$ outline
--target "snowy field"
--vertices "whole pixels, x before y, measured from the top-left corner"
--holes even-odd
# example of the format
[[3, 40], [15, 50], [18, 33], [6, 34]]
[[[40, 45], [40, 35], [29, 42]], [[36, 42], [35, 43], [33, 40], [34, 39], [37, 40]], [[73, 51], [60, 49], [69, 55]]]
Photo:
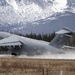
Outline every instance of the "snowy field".
[[26, 55], [14, 56], [7, 54], [0, 54], [1, 59], [2, 57], [9, 58], [15, 57], [16, 58], [27, 58], [40, 59], [75, 59], [75, 48], [74, 50], [72, 49], [65, 49], [64, 51], [66, 52], [62, 54], [55, 54], [48, 52], [43, 53], [45, 54], [40, 55], [28, 56]]

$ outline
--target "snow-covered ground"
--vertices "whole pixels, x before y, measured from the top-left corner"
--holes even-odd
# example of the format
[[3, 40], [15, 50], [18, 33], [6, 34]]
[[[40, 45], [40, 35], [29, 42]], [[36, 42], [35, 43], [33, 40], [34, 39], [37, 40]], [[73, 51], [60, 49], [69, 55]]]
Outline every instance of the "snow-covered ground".
[[49, 52], [44, 53], [43, 55], [39, 55], [29, 56], [26, 55], [14, 56], [7, 54], [0, 54], [0, 57], [11, 58], [13, 57], [18, 58], [27, 58], [40, 59], [75, 59], [75, 50], [71, 49], [66, 49], [64, 54], [53, 54]]

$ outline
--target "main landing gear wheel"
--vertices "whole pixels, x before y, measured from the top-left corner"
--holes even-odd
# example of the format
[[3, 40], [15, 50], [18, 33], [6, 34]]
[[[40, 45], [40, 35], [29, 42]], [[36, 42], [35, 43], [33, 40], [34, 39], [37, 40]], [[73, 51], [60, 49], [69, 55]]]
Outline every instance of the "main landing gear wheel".
[[17, 56], [18, 54], [17, 53], [13, 53], [12, 51], [11, 55]]

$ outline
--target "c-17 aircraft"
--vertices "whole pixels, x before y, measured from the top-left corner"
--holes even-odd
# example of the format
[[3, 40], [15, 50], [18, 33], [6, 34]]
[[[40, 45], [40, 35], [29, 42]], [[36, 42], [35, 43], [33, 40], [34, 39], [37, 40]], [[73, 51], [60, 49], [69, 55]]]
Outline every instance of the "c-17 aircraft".
[[64, 28], [56, 32], [56, 35], [54, 39], [50, 42], [43, 41], [39, 40], [29, 39], [31, 38], [23, 37], [18, 35], [5, 32], [0, 32], [0, 39], [1, 37], [0, 43], [0, 47], [7, 47], [9, 50], [11, 54], [11, 55], [15, 55], [15, 56], [24, 54], [29, 55], [35, 55], [39, 54], [37, 55], [45, 53], [46, 51], [50, 51], [52, 53], [57, 53], [58, 54], [63, 53], [65, 52], [61, 49], [66, 42], [73, 36], [71, 35], [75, 33], [75, 31], [72, 30], [68, 28]]

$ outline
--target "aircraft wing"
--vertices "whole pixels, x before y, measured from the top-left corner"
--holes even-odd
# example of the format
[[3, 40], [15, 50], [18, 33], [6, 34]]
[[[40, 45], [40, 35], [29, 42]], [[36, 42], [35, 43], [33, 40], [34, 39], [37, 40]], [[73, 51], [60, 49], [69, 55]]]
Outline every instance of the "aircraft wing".
[[11, 36], [6, 38], [5, 38], [1, 40], [0, 41], [0, 46], [21, 46], [23, 44], [19, 41], [18, 37], [17, 37], [14, 35]]

